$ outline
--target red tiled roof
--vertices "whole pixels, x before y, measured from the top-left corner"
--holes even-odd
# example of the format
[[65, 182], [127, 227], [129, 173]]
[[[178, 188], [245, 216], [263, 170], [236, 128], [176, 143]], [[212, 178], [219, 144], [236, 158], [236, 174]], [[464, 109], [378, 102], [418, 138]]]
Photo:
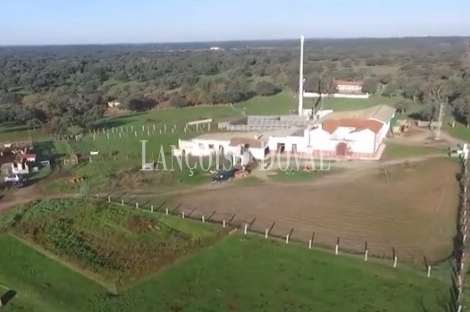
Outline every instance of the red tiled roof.
[[36, 154], [21, 154], [17, 156], [17, 160], [20, 160], [34, 158], [34, 159], [36, 158]]
[[325, 120], [322, 124], [322, 129], [331, 134], [335, 131], [340, 127], [356, 128], [353, 132], [357, 132], [363, 130], [368, 129], [375, 133], [379, 132], [383, 125], [383, 124], [378, 121], [374, 120], [360, 119], [331, 119], [329, 120]]

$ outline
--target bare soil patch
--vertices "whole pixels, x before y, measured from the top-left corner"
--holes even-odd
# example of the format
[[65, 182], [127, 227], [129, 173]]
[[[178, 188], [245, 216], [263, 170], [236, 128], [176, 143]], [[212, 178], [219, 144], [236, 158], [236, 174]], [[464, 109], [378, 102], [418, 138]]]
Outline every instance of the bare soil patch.
[[314, 236], [315, 243], [333, 248], [339, 236], [341, 250], [362, 253], [367, 240], [369, 254], [381, 257], [392, 257], [394, 248], [400, 260], [422, 263], [424, 255], [429, 261], [439, 261], [449, 256], [452, 250], [459, 191], [456, 175], [458, 171], [458, 164], [442, 157], [415, 163], [404, 163], [386, 167], [385, 171], [377, 169], [355, 176], [353, 171], [349, 177], [342, 175], [341, 179], [330, 179], [330, 183], [322, 184], [320, 180], [313, 183], [277, 184], [268, 184], [254, 185], [248, 188], [236, 187], [210, 190], [181, 195], [174, 199], [174, 204], [181, 203], [180, 209], [192, 212], [193, 216], [202, 215], [212, 215], [213, 220], [225, 220], [242, 226], [246, 223], [250, 225], [250, 230], [264, 232], [266, 228], [271, 228], [271, 234], [283, 236], [292, 232], [291, 239], [306, 242]]

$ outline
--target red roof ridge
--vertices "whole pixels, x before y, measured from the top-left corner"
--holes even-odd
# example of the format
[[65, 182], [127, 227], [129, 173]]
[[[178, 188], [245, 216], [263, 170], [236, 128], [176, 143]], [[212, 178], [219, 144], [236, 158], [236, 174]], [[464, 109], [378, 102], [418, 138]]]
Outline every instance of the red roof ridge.
[[341, 118], [343, 119], [329, 119], [322, 122], [322, 129], [331, 134], [341, 127], [345, 127], [356, 128], [353, 132], [357, 132], [363, 130], [368, 129], [375, 133], [379, 132], [383, 125], [382, 123], [376, 120], [368, 119]]

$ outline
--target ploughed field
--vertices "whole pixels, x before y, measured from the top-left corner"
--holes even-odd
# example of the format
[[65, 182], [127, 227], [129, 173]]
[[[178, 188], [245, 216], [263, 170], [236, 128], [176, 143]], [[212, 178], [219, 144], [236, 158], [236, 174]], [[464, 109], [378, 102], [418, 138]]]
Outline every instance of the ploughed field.
[[331, 184], [333, 176], [329, 177], [330, 181], [322, 185], [322, 181], [316, 181], [291, 184], [275, 184], [253, 185], [249, 187], [234, 187], [196, 192], [174, 198], [172, 204], [181, 203], [180, 210], [192, 212], [193, 216], [204, 215], [212, 215], [213, 221], [230, 220], [231, 224], [243, 227], [247, 223], [249, 230], [264, 233], [267, 228], [270, 234], [283, 237], [290, 233], [290, 240], [300, 240], [306, 245], [311, 238], [313, 243], [333, 249], [339, 238], [339, 249], [360, 253], [364, 252], [366, 241], [369, 254], [380, 257], [393, 257], [394, 251], [400, 261], [422, 263], [424, 256], [429, 261], [438, 261], [447, 258], [452, 251], [459, 194], [459, 189], [456, 176], [459, 170], [457, 162], [442, 157], [419, 162], [405, 163], [384, 168], [378, 167], [366, 175], [362, 174], [356, 178], [352, 175], [346, 179], [340, 179]]

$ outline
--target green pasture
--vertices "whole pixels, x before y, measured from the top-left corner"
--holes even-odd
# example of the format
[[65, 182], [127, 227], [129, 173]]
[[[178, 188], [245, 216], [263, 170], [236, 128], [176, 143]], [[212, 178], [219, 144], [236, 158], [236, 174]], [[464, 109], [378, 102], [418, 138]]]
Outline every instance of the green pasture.
[[[297, 108], [297, 99], [287, 92], [282, 92], [274, 96], [266, 97], [256, 97], [245, 102], [232, 105], [203, 105], [177, 109], [173, 108], [163, 109], [156, 109], [148, 112], [131, 114], [105, 118], [95, 126], [99, 129], [105, 128], [109, 129], [124, 126], [131, 126], [154, 125], [161, 126], [165, 124], [169, 125], [174, 124], [182, 125], [189, 121], [210, 118], [217, 120], [224, 119], [229, 119], [242, 116], [244, 111], [247, 114], [260, 114], [264, 115], [271, 114], [285, 114]], [[383, 97], [379, 95], [375, 95], [367, 99], [358, 100], [354, 99], [343, 99], [333, 98], [324, 100], [324, 108], [336, 110], [355, 110], [369, 107], [381, 104], [393, 104], [396, 99]], [[25, 126], [2, 125], [0, 128], [0, 142], [20, 140], [31, 138], [35, 140], [42, 140], [50, 138], [44, 129], [40, 128], [29, 128]], [[317, 99], [304, 99], [304, 107], [308, 108], [313, 106]]]
[[426, 278], [424, 275], [371, 262], [367, 263], [349, 256], [335, 256], [327, 252], [316, 250], [309, 250], [304, 247], [253, 237], [232, 236], [175, 264], [167, 269], [118, 295], [112, 294], [90, 280], [32, 249], [4, 233], [0, 238], [1, 254], [0, 281], [4, 286], [15, 290], [17, 294], [8, 305], [8, 311], [52, 312], [59, 311], [195, 311], [324, 311], [337, 312], [350, 311], [373, 312], [378, 311], [389, 312], [444, 311], [448, 302], [448, 285], [438, 280]]
[[465, 127], [465, 126], [460, 124], [456, 124], [456, 126], [452, 128], [453, 127], [446, 127], [445, 130], [446, 131], [452, 136], [457, 139], [461, 140], [465, 142], [470, 142], [470, 128]]
[[441, 154], [445, 158], [447, 152], [445, 149], [433, 147], [425, 146], [421, 146], [407, 145], [395, 143], [387, 142], [384, 151], [382, 155], [381, 160], [390, 160], [404, 158], [425, 156], [428, 155], [433, 155], [433, 154], [437, 155]]

